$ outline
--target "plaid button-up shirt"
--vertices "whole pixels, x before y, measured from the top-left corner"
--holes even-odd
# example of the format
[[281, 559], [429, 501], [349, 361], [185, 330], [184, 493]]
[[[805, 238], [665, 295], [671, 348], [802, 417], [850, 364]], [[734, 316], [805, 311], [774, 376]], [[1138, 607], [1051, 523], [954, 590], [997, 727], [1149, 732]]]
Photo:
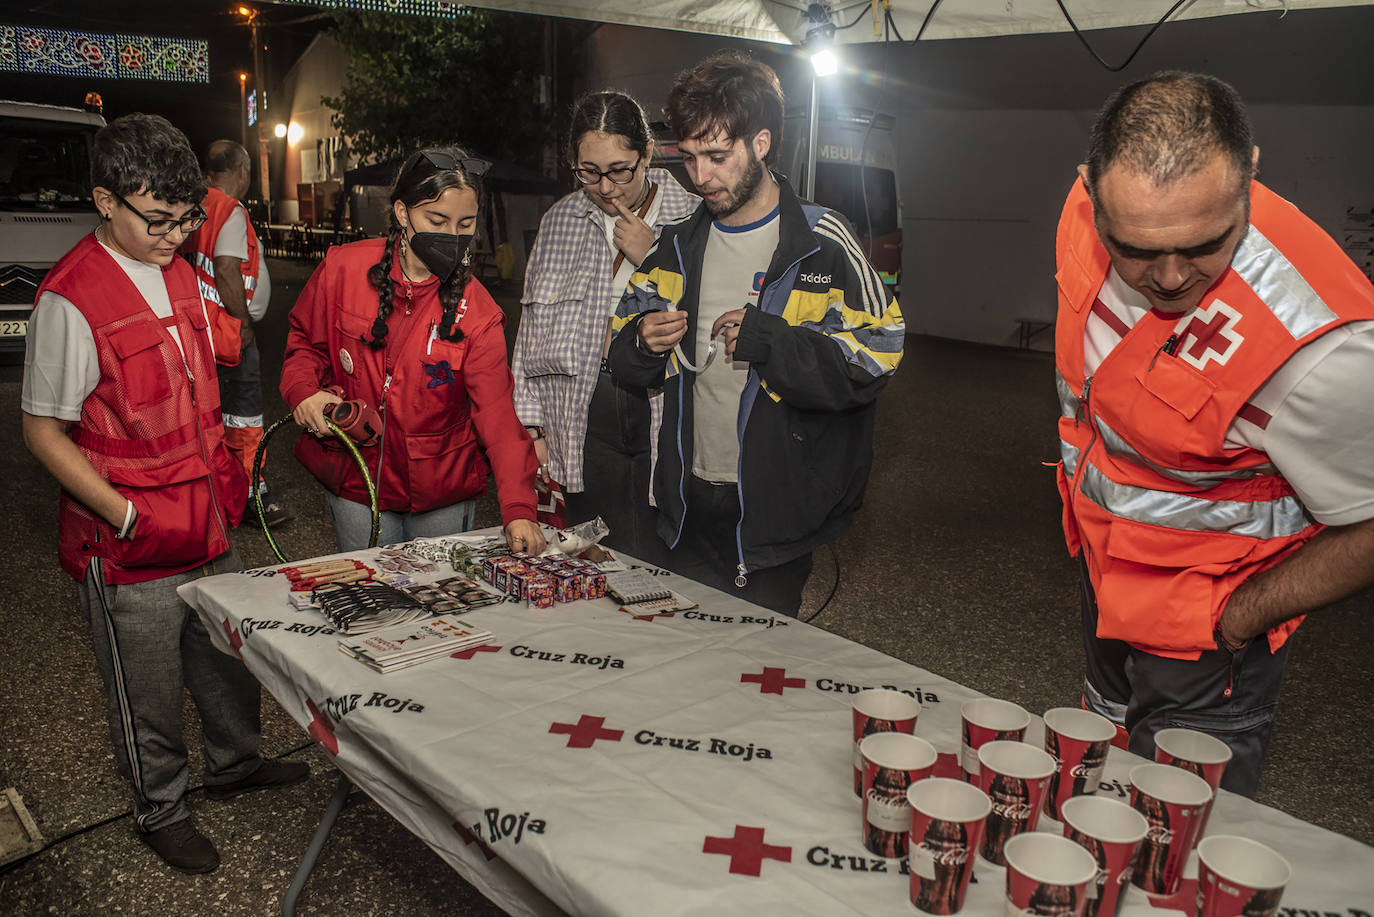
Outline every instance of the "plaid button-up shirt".
[[[604, 230], [601, 211], [581, 189], [561, 199], [544, 215], [527, 268], [521, 320], [512, 360], [515, 409], [523, 424], [545, 427], [551, 476], [571, 493], [584, 490], [583, 451], [589, 405], [596, 386], [608, 320], [620, 298], [612, 273], [613, 255]], [[659, 186], [660, 205], [652, 227], [656, 237], [663, 226], [693, 213], [701, 199], [682, 188], [665, 169], [650, 169], [648, 179]], [[656, 444], [662, 396], [651, 392], [652, 430], [650, 442]]]

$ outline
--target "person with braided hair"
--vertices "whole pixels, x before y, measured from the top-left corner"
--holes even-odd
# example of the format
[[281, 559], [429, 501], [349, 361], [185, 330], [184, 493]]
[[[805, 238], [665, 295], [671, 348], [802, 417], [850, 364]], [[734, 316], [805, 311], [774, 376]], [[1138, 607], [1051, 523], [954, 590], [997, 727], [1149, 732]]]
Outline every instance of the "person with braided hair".
[[380, 544], [444, 535], [472, 528], [474, 499], [484, 493], [488, 469], [494, 473], [506, 538], [511, 549], [539, 553], [546, 543], [536, 521], [535, 449], [513, 408], [512, 377], [506, 363], [503, 312], [472, 274], [468, 252], [477, 222], [480, 178], [489, 165], [456, 146], [414, 152], [401, 166], [390, 195], [392, 210], [388, 235], [332, 248], [304, 288], [291, 315], [280, 391], [304, 430], [294, 454], [328, 491], [339, 548], [346, 551], [367, 547], [371, 521], [366, 486], [353, 458], [326, 427], [327, 412], [343, 400], [361, 401], [377, 412], [379, 438], [359, 449], [375, 482], [382, 515]]

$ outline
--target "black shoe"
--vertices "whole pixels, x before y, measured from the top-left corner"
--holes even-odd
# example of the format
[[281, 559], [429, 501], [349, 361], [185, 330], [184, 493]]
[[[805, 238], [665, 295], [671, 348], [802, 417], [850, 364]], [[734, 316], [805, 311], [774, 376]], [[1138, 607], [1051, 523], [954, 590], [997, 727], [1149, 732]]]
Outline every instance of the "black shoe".
[[264, 760], [260, 767], [246, 777], [234, 782], [207, 786], [207, 797], [214, 800], [225, 800], [256, 790], [284, 787], [302, 782], [310, 775], [309, 767], [305, 763], [270, 760]]
[[263, 515], [260, 519], [257, 509], [256, 501], [250, 496], [244, 516], [245, 521], [257, 526], [261, 526], [265, 519], [266, 527], [271, 528], [277, 527], [293, 519], [294, 515], [275, 501], [269, 491], [262, 492]]
[[183, 872], [194, 874], [209, 873], [220, 865], [220, 857], [211, 841], [199, 832], [189, 817], [153, 831], [139, 834], [142, 841], [154, 850], [165, 863]]

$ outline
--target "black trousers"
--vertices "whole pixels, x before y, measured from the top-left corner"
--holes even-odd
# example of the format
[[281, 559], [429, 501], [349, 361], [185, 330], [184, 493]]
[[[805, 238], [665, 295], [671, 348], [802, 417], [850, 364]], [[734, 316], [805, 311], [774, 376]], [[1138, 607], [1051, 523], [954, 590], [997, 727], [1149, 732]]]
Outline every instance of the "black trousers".
[[811, 552], [778, 566], [748, 571], [745, 586], [736, 586], [739, 559], [735, 530], [741, 518], [737, 485], [733, 484], [714, 484], [691, 475], [689, 481], [685, 524], [677, 546], [669, 551], [665, 565], [668, 569], [760, 606], [795, 618], [800, 608], [802, 592], [812, 568]]
[[564, 493], [569, 524], [578, 524], [600, 515], [610, 529], [606, 544], [655, 566], [663, 566], [667, 548], [655, 533], [656, 512], [648, 501], [650, 485], [650, 406], [645, 390], [627, 388], [617, 383], [609, 373], [601, 371], [588, 411], [588, 424], [583, 450], [584, 490], [579, 493]]
[[1152, 761], [1155, 753], [1154, 734], [1162, 728], [1186, 727], [1215, 736], [1231, 748], [1233, 755], [1220, 784], [1223, 788], [1252, 798], [1255, 794], [1268, 745], [1291, 638], [1273, 654], [1263, 634], [1235, 652], [1224, 647], [1204, 652], [1198, 660], [1182, 660], [1153, 655], [1124, 642], [1096, 637], [1098, 608], [1085, 563], [1080, 555], [1083, 637], [1087, 664], [1085, 697], [1088, 707], [1118, 722], [1129, 732], [1129, 750]]

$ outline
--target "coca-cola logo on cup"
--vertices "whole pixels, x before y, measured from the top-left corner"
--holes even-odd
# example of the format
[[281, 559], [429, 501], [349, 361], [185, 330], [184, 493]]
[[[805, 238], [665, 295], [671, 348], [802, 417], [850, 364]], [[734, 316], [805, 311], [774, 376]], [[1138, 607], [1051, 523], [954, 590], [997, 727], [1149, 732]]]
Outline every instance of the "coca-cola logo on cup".
[[1031, 814], [1031, 806], [1025, 803], [1015, 802], [1006, 803], [996, 802], [992, 806], [992, 812], [1007, 820], [1016, 821], [1023, 821], [1028, 820]]
[[1174, 837], [1174, 831], [1168, 827], [1151, 823], [1148, 828], [1146, 835], [1146, 839], [1155, 845], [1167, 846], [1172, 844]]
[[929, 855], [929, 858], [935, 865], [961, 867], [968, 861], [969, 852], [966, 847], [955, 847], [936, 850], [923, 844], [921, 849]]

